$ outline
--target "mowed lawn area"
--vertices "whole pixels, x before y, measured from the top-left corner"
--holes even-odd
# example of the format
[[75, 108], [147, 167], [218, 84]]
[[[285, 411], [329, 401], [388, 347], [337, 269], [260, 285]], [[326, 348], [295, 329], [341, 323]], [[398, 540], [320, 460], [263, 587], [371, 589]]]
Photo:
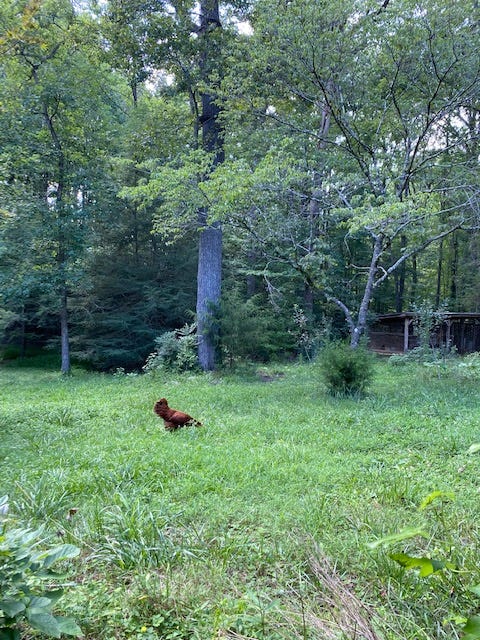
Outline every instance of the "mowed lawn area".
[[[465, 620], [480, 611], [480, 597], [469, 589], [479, 584], [480, 496], [479, 454], [474, 445], [480, 442], [480, 382], [416, 364], [394, 367], [386, 361], [377, 361], [373, 385], [363, 398], [337, 398], [327, 395], [316, 365], [288, 365], [242, 376], [224, 375], [102, 375], [78, 371], [64, 379], [56, 371], [7, 365], [0, 366], [0, 495], [9, 494], [10, 514], [22, 528], [43, 526], [44, 546], [66, 542], [80, 546], [81, 555], [65, 566], [70, 584], [56, 609], [74, 617], [88, 639], [197, 639], [232, 638], [277, 639], [462, 638]], [[151, 408], [160, 396], [204, 424], [168, 433]], [[411, 558], [434, 559], [436, 572], [423, 576], [417, 567], [406, 569], [392, 555], [402, 553]]]

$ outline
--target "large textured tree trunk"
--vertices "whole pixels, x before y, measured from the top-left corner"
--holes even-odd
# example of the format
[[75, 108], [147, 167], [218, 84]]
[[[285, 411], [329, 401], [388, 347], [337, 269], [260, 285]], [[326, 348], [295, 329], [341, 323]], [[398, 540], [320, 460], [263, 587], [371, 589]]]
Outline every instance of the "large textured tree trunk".
[[201, 367], [205, 371], [215, 370], [218, 333], [218, 324], [216, 320], [216, 312], [220, 301], [221, 285], [222, 250], [222, 231], [219, 225], [207, 226], [200, 234], [198, 264], [197, 289], [197, 321], [199, 340], [198, 354]]
[[[221, 289], [222, 243], [222, 230], [219, 222], [209, 223], [207, 209], [199, 213], [199, 222], [201, 226], [197, 279], [197, 304], [196, 308], [199, 342], [198, 352], [200, 365], [204, 371], [215, 370], [218, 338], [218, 327], [214, 319], [214, 315], [220, 303]], [[202, 145], [203, 149], [214, 154], [215, 164], [221, 163], [224, 159], [222, 133], [218, 118], [220, 109], [212, 93], [203, 93], [201, 97], [202, 109], [200, 118], [202, 133]], [[209, 76], [215, 65], [215, 40], [209, 37], [215, 30], [221, 28], [218, 0], [201, 0], [201, 14], [200, 35], [203, 40], [203, 50], [200, 61], [201, 74], [207, 85]]]

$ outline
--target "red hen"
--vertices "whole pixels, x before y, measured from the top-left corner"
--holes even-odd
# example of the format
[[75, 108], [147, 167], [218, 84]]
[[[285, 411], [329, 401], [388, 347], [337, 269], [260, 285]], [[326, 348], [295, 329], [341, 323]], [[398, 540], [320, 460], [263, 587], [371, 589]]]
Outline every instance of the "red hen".
[[163, 398], [155, 403], [153, 409], [156, 414], [164, 420], [164, 425], [166, 430], [171, 431], [186, 426], [201, 426], [202, 423], [183, 412], [170, 408], [168, 405], [167, 399]]

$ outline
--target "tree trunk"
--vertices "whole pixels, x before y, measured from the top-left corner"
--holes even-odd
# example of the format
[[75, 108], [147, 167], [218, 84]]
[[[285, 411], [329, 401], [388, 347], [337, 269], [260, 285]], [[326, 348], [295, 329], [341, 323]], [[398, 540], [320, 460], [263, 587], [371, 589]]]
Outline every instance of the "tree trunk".
[[61, 295], [60, 319], [61, 331], [61, 373], [66, 374], [70, 373], [70, 356], [69, 339], [68, 314], [67, 299], [68, 301], [66, 286], [62, 286]]
[[204, 371], [215, 370], [218, 335], [218, 324], [216, 320], [216, 314], [220, 300], [221, 284], [222, 248], [222, 232], [219, 225], [212, 225], [205, 228], [200, 235], [197, 286], [197, 327], [199, 339], [198, 354], [201, 366]]
[[443, 240], [439, 244], [438, 260], [437, 265], [437, 275], [436, 286], [435, 305], [435, 309], [439, 309], [441, 301], [441, 285], [442, 281], [443, 259]]
[[357, 321], [351, 333], [351, 339], [350, 344], [353, 349], [358, 347], [360, 339], [366, 328], [368, 313], [375, 282], [375, 276], [377, 272], [379, 260], [382, 252], [383, 239], [381, 235], [376, 235], [374, 242], [371, 261], [369, 269], [367, 281], [358, 314]]
[[458, 259], [458, 237], [455, 232], [452, 236], [452, 248], [451, 271], [450, 293], [451, 303], [455, 307], [457, 296], [457, 281]]
[[[399, 270], [398, 277], [396, 281], [395, 291], [396, 301], [395, 305], [397, 314], [403, 312], [404, 296], [405, 286], [406, 268], [406, 264], [407, 263], [403, 262]], [[406, 246], [407, 240], [405, 236], [402, 236], [401, 239], [402, 246]]]
[[51, 138], [53, 147], [57, 158], [57, 183], [55, 199], [55, 209], [57, 218], [58, 232], [58, 238], [57, 255], [56, 259], [60, 283], [58, 292], [60, 300], [60, 314], [61, 354], [61, 372], [67, 375], [70, 371], [70, 357], [68, 323], [67, 290], [65, 272], [67, 257], [67, 243], [65, 231], [65, 227], [67, 215], [63, 205], [63, 193], [65, 185], [65, 181], [66, 161], [61, 142], [54, 124], [55, 113], [50, 115], [47, 103], [43, 102], [43, 117]]
[[412, 255], [412, 277], [411, 294], [410, 298], [411, 300], [411, 304], [414, 305], [419, 301], [417, 300], [418, 294], [418, 276], [417, 263], [417, 259], [416, 255]]
[[[201, 368], [205, 371], [215, 370], [218, 338], [218, 326], [212, 318], [219, 305], [221, 292], [222, 242], [222, 226], [217, 222], [210, 224], [208, 220], [208, 211], [204, 210], [199, 213], [199, 222], [202, 228], [200, 233], [197, 280], [197, 303], [196, 307], [199, 344], [198, 355]], [[214, 164], [219, 164], [224, 160], [222, 133], [218, 118], [220, 107], [216, 104], [214, 95], [204, 92], [201, 96], [202, 110], [200, 120], [202, 131], [202, 146], [205, 151], [214, 153]], [[214, 67], [215, 43], [209, 40], [209, 34], [221, 27], [218, 0], [202, 0], [200, 7], [201, 19], [199, 34], [203, 41], [203, 51], [200, 61], [200, 71], [203, 80], [207, 85], [209, 76]]]

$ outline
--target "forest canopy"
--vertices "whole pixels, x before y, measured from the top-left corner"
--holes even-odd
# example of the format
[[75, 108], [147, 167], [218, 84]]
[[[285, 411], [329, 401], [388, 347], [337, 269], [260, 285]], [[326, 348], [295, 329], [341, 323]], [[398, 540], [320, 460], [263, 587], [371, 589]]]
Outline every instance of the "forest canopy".
[[203, 370], [244, 359], [265, 359], [313, 353], [316, 340], [347, 335], [355, 348], [375, 314], [410, 310], [422, 305], [454, 311], [480, 311], [479, 160], [480, 103], [479, 10], [478, 2], [318, 0], [241, 0], [225, 3], [216, 0], [157, 2], [126, 0], [75, 3], [68, 0], [0, 0], [0, 68], [3, 92], [0, 101], [0, 328], [4, 353], [21, 354], [32, 348], [50, 346], [62, 353], [62, 371], [68, 372], [72, 355], [98, 369], [141, 368], [158, 337], [196, 323]]

